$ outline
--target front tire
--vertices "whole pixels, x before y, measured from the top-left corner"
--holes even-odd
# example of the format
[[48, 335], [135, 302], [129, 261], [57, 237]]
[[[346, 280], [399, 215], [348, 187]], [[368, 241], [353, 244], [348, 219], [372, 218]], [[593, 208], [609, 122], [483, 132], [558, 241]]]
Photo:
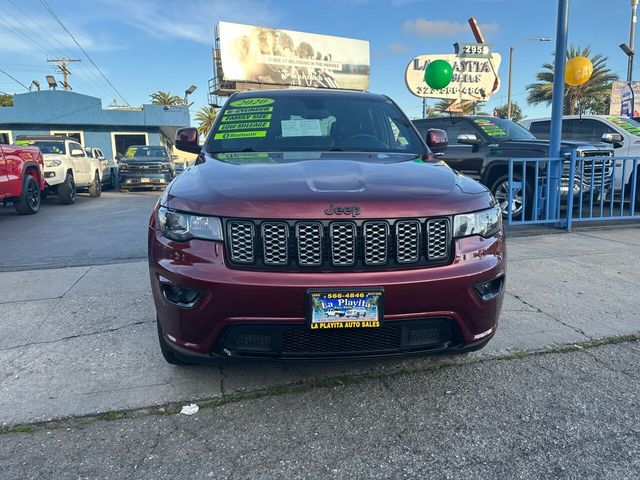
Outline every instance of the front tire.
[[75, 184], [72, 173], [67, 173], [65, 181], [57, 186], [57, 194], [59, 198], [61, 204], [66, 205], [75, 203], [76, 193], [76, 189]]
[[96, 170], [95, 174], [94, 181], [88, 190], [89, 194], [90, 197], [95, 198], [100, 197], [102, 192], [102, 188], [98, 172]]
[[22, 191], [18, 201], [14, 201], [14, 207], [19, 214], [24, 215], [31, 215], [37, 213], [39, 210], [41, 202], [41, 192], [38, 183], [32, 175], [26, 175], [23, 180]]

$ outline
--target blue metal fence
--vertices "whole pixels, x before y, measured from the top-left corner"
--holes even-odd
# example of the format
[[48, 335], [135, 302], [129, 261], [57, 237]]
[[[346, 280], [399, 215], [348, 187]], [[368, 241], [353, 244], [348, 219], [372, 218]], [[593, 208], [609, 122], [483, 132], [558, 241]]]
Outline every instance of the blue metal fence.
[[[507, 197], [502, 203], [508, 225], [524, 225], [549, 224], [570, 230], [574, 222], [609, 221], [640, 219], [640, 176], [639, 172], [640, 158], [601, 156], [578, 156], [575, 150], [567, 157], [547, 158], [523, 158], [511, 159], [509, 165], [509, 183]], [[559, 199], [554, 210], [550, 201], [556, 191]], [[554, 172], [560, 172], [560, 178], [551, 178]]]

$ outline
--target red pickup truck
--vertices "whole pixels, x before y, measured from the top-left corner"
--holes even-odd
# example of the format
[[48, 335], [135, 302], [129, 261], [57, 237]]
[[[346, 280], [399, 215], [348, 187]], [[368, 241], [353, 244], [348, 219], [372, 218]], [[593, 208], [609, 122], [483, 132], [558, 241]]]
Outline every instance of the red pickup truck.
[[41, 200], [41, 193], [45, 187], [45, 182], [43, 172], [43, 156], [38, 148], [1, 144], [0, 149], [0, 203], [12, 202], [15, 208], [19, 214], [34, 214], [38, 212]]

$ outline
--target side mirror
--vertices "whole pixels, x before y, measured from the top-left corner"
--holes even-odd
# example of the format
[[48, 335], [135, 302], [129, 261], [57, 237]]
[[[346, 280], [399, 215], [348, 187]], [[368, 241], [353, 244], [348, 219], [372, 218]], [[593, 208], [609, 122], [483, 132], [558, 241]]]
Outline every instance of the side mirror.
[[72, 149], [70, 153], [71, 156], [74, 157], [85, 157], [85, 153], [83, 150], [79, 149]]
[[482, 140], [479, 138], [474, 134], [461, 134], [457, 136], [457, 141], [459, 144], [470, 145], [478, 145], [482, 143]]
[[448, 144], [448, 140], [446, 132], [444, 130], [436, 129], [428, 129], [426, 136], [426, 142], [432, 153], [436, 156], [443, 155], [447, 148]]
[[624, 140], [621, 134], [617, 133], [604, 133], [602, 136], [602, 142], [611, 144], [615, 148], [619, 148], [623, 146], [624, 142]]
[[201, 147], [199, 144], [199, 138], [197, 129], [194, 127], [185, 127], [177, 130], [175, 138], [175, 146], [180, 150], [185, 152], [197, 154], [201, 152]]

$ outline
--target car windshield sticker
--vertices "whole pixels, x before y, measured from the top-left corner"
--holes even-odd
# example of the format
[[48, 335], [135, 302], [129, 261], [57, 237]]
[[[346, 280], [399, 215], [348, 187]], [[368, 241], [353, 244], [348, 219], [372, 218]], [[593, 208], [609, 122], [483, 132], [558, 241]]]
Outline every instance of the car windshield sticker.
[[260, 113], [273, 112], [273, 106], [269, 106], [267, 107], [248, 107], [231, 109], [227, 109], [224, 114], [226, 116], [228, 115], [241, 114]]
[[491, 137], [498, 137], [505, 136], [508, 134], [504, 130], [489, 120], [483, 119], [475, 119], [474, 121], [483, 131], [485, 133]]
[[282, 134], [283, 137], [318, 137], [323, 135], [319, 119], [295, 119], [291, 120], [281, 120]]
[[617, 117], [608, 117], [608, 120], [615, 124], [626, 131], [636, 136], [640, 136], [640, 127], [637, 126], [621, 118]]
[[264, 130], [260, 131], [248, 131], [230, 132], [216, 133], [214, 137], [215, 140], [240, 139], [247, 138], [255, 138], [266, 137], [267, 132]]
[[29, 146], [34, 144], [35, 142], [33, 141], [19, 140], [14, 142], [14, 145], [19, 146]]
[[222, 122], [241, 121], [271, 120], [272, 116], [270, 113], [266, 114], [259, 113], [257, 114], [249, 114], [229, 115], [225, 114], [222, 118]]
[[241, 130], [262, 129], [270, 127], [270, 122], [242, 122], [240, 123], [227, 123], [223, 124], [218, 127], [218, 131], [237, 130]]
[[274, 103], [274, 99], [268, 98], [263, 98], [258, 97], [254, 98], [246, 98], [234, 101], [230, 103], [230, 106], [235, 107], [255, 107], [269, 105]]

